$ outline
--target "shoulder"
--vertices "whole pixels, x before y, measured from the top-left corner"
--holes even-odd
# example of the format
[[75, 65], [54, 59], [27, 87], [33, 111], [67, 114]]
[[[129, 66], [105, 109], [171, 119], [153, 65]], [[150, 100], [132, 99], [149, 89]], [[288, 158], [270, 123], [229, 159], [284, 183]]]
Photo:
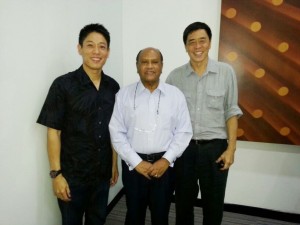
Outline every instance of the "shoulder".
[[174, 84], [178, 82], [182, 77], [183, 74], [185, 74], [188, 66], [189, 65], [185, 64], [172, 70], [169, 74], [166, 80], [167, 83]]
[[233, 67], [229, 64], [221, 61], [211, 60], [210, 60], [213, 67], [215, 67], [220, 71], [228, 71], [232, 72], [233, 71]]
[[131, 96], [132, 95], [133, 97], [132, 93], [134, 93], [137, 83], [134, 83], [127, 85], [121, 88], [120, 89], [118, 92], [118, 94], [117, 94], [119, 98], [122, 97], [124, 99]]
[[178, 67], [172, 70], [169, 75], [169, 76], [173, 77], [171, 76], [178, 76], [184, 71], [187, 69], [187, 64], [185, 64], [183, 65]]
[[110, 76], [106, 74], [103, 74], [104, 77], [106, 81], [115, 86], [118, 86], [119, 88], [119, 85], [117, 81]]
[[102, 72], [103, 79], [106, 83], [107, 82], [112, 89], [118, 91], [120, 88], [119, 83], [114, 79], [108, 75], [103, 73]]
[[235, 79], [235, 72], [233, 68], [230, 64], [223, 62], [210, 59], [209, 64], [209, 69], [213, 74], [217, 74], [219, 78], [224, 80], [225, 81], [229, 81], [233, 79]]
[[177, 99], [180, 100], [185, 99], [184, 95], [181, 90], [177, 87], [173, 85], [167, 83], [163, 83], [165, 90], [166, 94], [173, 98], [173, 99]]
[[61, 75], [55, 78], [51, 86], [53, 88], [57, 87], [64, 88], [64, 87], [66, 88], [74, 82], [75, 79], [76, 81], [77, 74], [77, 70], [71, 72], [69, 72], [63, 75]]

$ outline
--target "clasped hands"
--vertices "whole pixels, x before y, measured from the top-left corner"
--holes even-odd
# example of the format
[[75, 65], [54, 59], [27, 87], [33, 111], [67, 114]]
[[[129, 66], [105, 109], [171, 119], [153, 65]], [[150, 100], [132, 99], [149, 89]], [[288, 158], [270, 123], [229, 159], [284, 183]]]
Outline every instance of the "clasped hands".
[[147, 178], [147, 179], [151, 179], [152, 177], [156, 178], [160, 178], [165, 172], [168, 168], [170, 164], [168, 160], [164, 158], [161, 158], [152, 164], [152, 163], [145, 161], [141, 161], [135, 168], [136, 171]]

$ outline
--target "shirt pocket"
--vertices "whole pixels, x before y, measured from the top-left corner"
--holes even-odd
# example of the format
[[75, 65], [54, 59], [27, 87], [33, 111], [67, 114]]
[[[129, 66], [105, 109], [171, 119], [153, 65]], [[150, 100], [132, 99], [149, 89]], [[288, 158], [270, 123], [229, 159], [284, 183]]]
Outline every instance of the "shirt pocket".
[[223, 112], [224, 105], [225, 91], [223, 90], [219, 90], [209, 89], [206, 91], [207, 97], [207, 107], [213, 109], [218, 110], [222, 110]]

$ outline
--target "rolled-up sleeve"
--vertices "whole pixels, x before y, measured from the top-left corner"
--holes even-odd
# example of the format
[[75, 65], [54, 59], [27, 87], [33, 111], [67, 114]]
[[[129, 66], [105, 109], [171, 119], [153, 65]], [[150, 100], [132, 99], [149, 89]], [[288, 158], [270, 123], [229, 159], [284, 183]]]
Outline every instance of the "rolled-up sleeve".
[[232, 117], [235, 116], [239, 117], [238, 118], [244, 114], [242, 112], [238, 105], [238, 90], [236, 76], [234, 71], [232, 67], [230, 65], [229, 68], [227, 72], [228, 81], [228, 85], [225, 102], [225, 121], [226, 121]]

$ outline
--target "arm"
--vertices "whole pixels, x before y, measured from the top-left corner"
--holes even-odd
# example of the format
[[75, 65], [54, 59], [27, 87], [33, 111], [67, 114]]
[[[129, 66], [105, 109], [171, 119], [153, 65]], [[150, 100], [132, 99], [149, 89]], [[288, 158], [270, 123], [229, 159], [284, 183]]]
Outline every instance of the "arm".
[[228, 70], [228, 83], [226, 99], [225, 115], [226, 123], [226, 127], [228, 139], [228, 146], [225, 152], [218, 158], [216, 162], [218, 163], [222, 161], [223, 161], [224, 164], [221, 170], [225, 170], [229, 168], [234, 162], [234, 155], [236, 148], [237, 131], [238, 125], [238, 118], [243, 114], [239, 107], [238, 106], [238, 93], [237, 82], [236, 78], [235, 73], [232, 67]]
[[132, 148], [127, 137], [128, 129], [125, 120], [125, 115], [124, 111], [126, 108], [122, 103], [123, 99], [121, 94], [117, 94], [116, 100], [112, 116], [110, 122], [109, 127], [111, 138], [112, 144], [115, 150], [119, 155], [127, 164], [130, 170], [134, 169], [138, 172], [144, 176], [149, 179], [148, 171], [152, 164], [142, 160], [136, 152]]
[[236, 149], [237, 130], [238, 124], [238, 120], [237, 116], [233, 116], [227, 120], [226, 124], [228, 136], [228, 145], [227, 149], [223, 153], [217, 160], [216, 163], [223, 161], [224, 165], [221, 169], [222, 170], [230, 169], [229, 168], [234, 162], [234, 156]]
[[[57, 170], [61, 169], [60, 161], [61, 141], [60, 137], [61, 133], [61, 131], [52, 128], [48, 128], [47, 131], [47, 143], [48, 157], [50, 166], [50, 170]], [[71, 199], [70, 190], [67, 182], [63, 176], [62, 173], [52, 180], [53, 191], [55, 195], [59, 198], [64, 201], [70, 201]]]
[[113, 147], [112, 145], [112, 177], [110, 181], [110, 185], [113, 186], [117, 183], [119, 175], [118, 168], [118, 155], [114, 148]]

